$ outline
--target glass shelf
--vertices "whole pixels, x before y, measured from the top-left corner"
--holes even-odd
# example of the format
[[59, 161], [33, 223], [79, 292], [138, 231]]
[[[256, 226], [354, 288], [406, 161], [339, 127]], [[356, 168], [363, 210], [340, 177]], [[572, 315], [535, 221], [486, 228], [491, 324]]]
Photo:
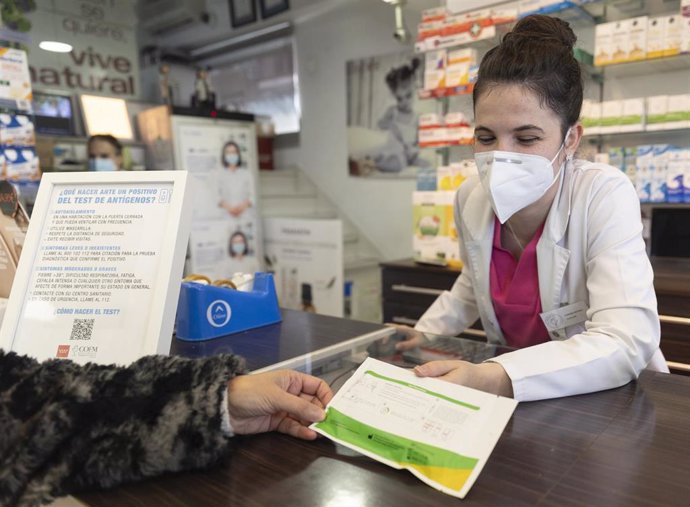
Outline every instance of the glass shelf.
[[655, 74], [690, 69], [690, 53], [671, 56], [616, 64], [604, 66], [595, 67], [596, 71], [602, 74], [606, 79], [613, 78], [619, 78], [643, 75], [655, 76]]
[[690, 128], [675, 128], [673, 129], [649, 130], [640, 130], [624, 132], [618, 132], [595, 134], [584, 134], [583, 138], [592, 143], [602, 142], [607, 143], [617, 140], [624, 140], [628, 142], [638, 141], [638, 143], [649, 144], [655, 144], [664, 142], [670, 137], [685, 135], [690, 138]]
[[470, 95], [472, 94], [474, 87], [474, 83], [454, 87], [444, 88], [440, 88], [432, 90], [418, 90], [418, 98], [423, 100], [425, 99], [440, 98], [453, 96]]

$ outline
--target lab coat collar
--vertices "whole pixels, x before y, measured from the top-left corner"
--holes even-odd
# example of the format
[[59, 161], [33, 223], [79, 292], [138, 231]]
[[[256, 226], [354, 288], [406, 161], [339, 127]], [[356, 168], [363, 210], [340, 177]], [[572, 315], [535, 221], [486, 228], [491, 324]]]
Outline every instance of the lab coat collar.
[[495, 224], [493, 211], [490, 205], [489, 200], [482, 185], [477, 182], [469, 194], [465, 205], [460, 213], [469, 237], [462, 238], [469, 260], [469, 264], [472, 268], [473, 282], [478, 289], [474, 296], [479, 298], [479, 308], [484, 309], [485, 329], [491, 342], [506, 344], [505, 339], [501, 330], [490, 299], [490, 264], [492, 252], [492, 244]]
[[570, 217], [573, 189], [573, 184], [577, 168], [575, 163], [568, 161], [563, 171], [562, 176], [559, 181], [559, 187], [546, 220], [542, 235], [537, 245], [537, 267], [539, 275], [539, 286], [542, 311], [547, 312], [559, 307], [563, 280], [570, 255], [570, 251], [559, 244], [561, 243], [566, 231]]

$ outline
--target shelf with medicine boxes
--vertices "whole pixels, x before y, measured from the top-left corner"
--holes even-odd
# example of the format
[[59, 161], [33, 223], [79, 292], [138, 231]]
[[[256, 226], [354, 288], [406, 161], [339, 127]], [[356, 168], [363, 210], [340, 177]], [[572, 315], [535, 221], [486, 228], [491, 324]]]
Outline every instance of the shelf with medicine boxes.
[[415, 50], [420, 53], [445, 48], [452, 48], [462, 46], [472, 46], [478, 49], [488, 49], [498, 44], [502, 36], [509, 31], [519, 18], [532, 14], [545, 14], [562, 18], [575, 27], [586, 25], [590, 26], [603, 19], [605, 8], [603, 1], [555, 1], [551, 2], [537, 1], [508, 2], [481, 9], [466, 12], [454, 13], [444, 8], [430, 9], [422, 13], [422, 21], [418, 28], [418, 34]]
[[604, 78], [609, 79], [632, 77], [644, 75], [657, 75], [661, 73], [690, 70], [690, 52], [673, 55], [653, 57], [641, 60], [617, 63], [613, 64], [594, 67], [594, 71], [603, 75]]

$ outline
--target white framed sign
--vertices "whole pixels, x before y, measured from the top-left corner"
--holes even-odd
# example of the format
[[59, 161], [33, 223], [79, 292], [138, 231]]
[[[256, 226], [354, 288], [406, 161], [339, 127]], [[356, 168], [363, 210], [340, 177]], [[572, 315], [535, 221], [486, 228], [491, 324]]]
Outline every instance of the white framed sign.
[[168, 354], [171, 341], [190, 227], [191, 201], [187, 191], [187, 171], [56, 173], [43, 176], [0, 333], [0, 347], [40, 359], [68, 358], [80, 363], [90, 362], [127, 364], [146, 354]]

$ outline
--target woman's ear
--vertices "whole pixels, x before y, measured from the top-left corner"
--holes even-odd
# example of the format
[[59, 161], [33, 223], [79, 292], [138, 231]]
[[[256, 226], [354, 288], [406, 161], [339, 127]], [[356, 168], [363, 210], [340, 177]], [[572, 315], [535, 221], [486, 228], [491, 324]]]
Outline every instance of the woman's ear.
[[582, 124], [578, 122], [569, 129], [569, 133], [564, 141], [564, 147], [566, 154], [566, 158], [570, 161], [573, 157], [578, 148], [582, 138], [583, 133], [583, 129]]

